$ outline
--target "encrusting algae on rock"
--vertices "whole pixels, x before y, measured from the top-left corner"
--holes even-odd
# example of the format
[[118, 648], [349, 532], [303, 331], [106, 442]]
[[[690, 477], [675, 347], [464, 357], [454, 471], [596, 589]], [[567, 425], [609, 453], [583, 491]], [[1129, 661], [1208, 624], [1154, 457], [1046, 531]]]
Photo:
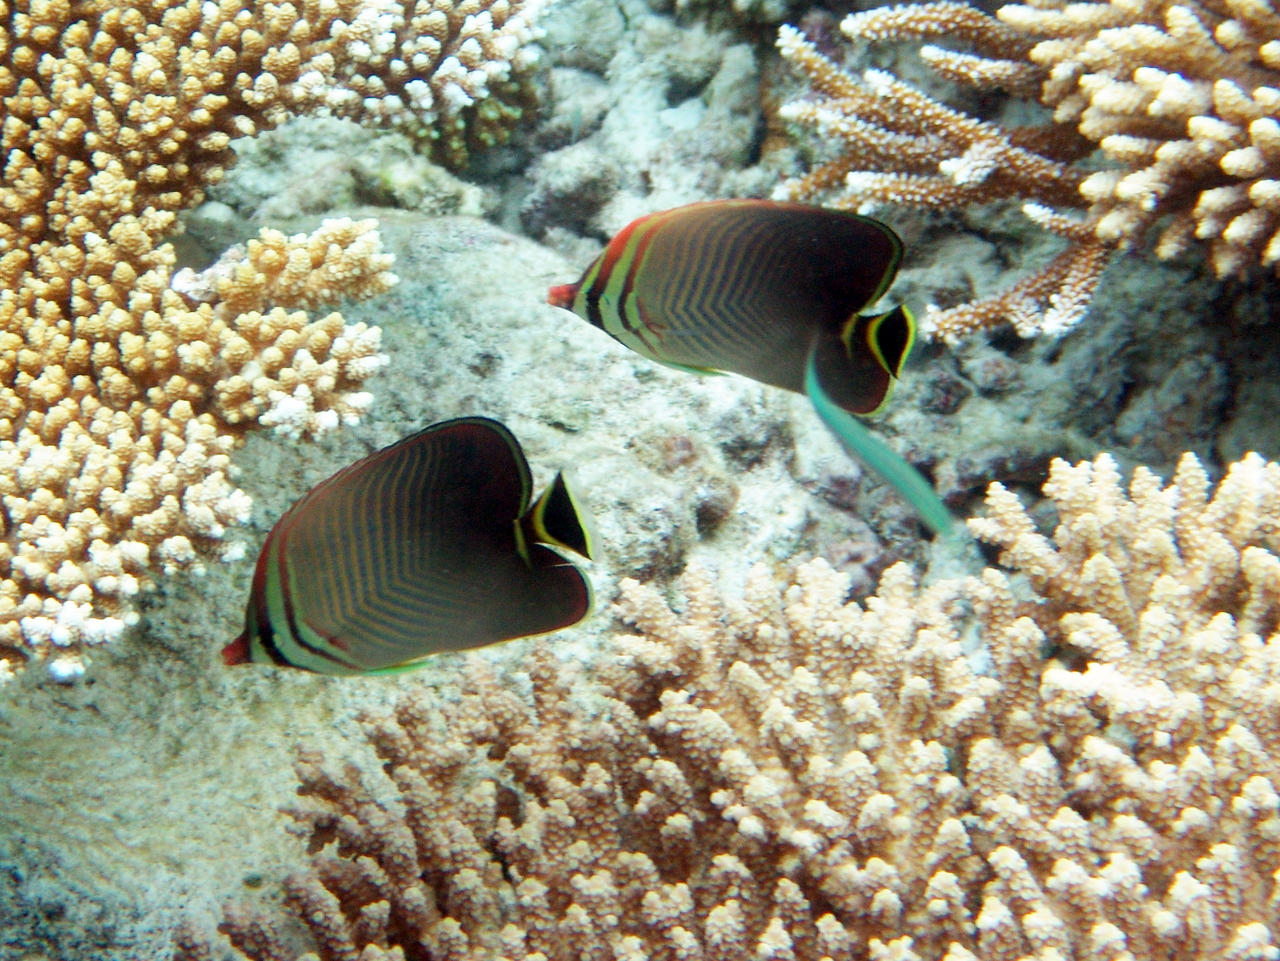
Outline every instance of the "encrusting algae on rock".
[[[994, 484], [974, 533], [1000, 547], [1013, 575], [997, 570], [921, 588], [907, 565], [892, 566], [866, 603], [847, 601], [848, 579], [819, 559], [802, 564], [783, 582], [762, 565], [752, 570], [739, 601], [723, 598], [704, 570], [687, 571], [674, 606], [652, 586], [623, 581], [615, 612], [631, 629], [616, 637], [614, 661], [581, 679], [540, 645], [509, 679], [476, 658], [454, 698], [414, 694], [364, 724], [391, 784], [304, 752], [298, 767], [302, 802], [289, 812], [311, 844], [312, 866], [286, 880], [287, 899], [313, 933], [323, 958], [544, 959], [899, 959], [903, 961], [1088, 957], [1185, 960], [1274, 958], [1280, 933], [1280, 656], [1280, 466], [1249, 454], [1214, 489], [1191, 454], [1168, 486], [1140, 468], [1125, 491], [1110, 456], [1073, 466], [1055, 461], [1046, 491], [1059, 515], [1052, 537], [1041, 534], [1013, 495]], [[233, 907], [221, 927], [241, 953], [261, 961], [300, 956], [270, 920]], [[208, 949], [188, 926], [179, 957], [206, 958]]]

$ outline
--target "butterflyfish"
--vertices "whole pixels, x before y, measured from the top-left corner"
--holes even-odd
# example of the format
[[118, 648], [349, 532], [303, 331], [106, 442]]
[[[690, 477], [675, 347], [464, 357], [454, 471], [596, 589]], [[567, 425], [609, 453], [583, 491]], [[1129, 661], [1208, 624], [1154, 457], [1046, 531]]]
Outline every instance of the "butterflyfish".
[[570, 310], [645, 357], [681, 369], [703, 373], [730, 372], [808, 395], [821, 419], [846, 446], [884, 476], [938, 533], [950, 529], [953, 519], [932, 488], [918, 472], [850, 415], [869, 416], [883, 411], [915, 339], [915, 320], [902, 304], [879, 314], [861, 314], [889, 289], [903, 254], [903, 243], [890, 227], [866, 216], [795, 203], [738, 199], [696, 203], [640, 217], [617, 233], [576, 283], [551, 287], [547, 303]]
[[242, 633], [222, 651], [225, 664], [253, 662], [287, 665], [331, 675], [395, 673], [415, 667], [433, 653], [466, 649], [564, 628], [584, 619], [592, 605], [589, 581], [560, 551], [591, 557], [592, 541], [585, 515], [561, 474], [534, 500], [530, 470], [518, 441], [500, 422], [473, 416], [432, 425], [354, 463], [312, 488], [279, 519], [268, 535], [256, 564]]

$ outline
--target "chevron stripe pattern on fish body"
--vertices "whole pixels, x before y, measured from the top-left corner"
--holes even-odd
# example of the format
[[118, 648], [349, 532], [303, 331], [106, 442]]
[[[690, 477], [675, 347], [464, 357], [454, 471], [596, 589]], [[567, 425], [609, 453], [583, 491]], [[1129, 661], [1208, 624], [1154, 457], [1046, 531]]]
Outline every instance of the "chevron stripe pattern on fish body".
[[560, 475], [532, 504], [530, 471], [518, 442], [502, 424], [483, 418], [464, 418], [430, 426], [342, 470], [305, 494], [275, 525], [263, 546], [254, 575], [243, 634], [223, 650], [226, 663], [269, 662], [330, 674], [386, 673], [412, 668], [432, 653], [465, 649], [563, 628], [583, 619], [591, 606], [586, 577], [557, 551], [567, 549], [589, 557], [592, 549], [588, 526], [568, 486]]
[[576, 283], [553, 286], [548, 295], [549, 304], [570, 310], [641, 355], [676, 368], [702, 373], [733, 372], [808, 396], [820, 418], [845, 447], [888, 481], [936, 533], [956, 529], [949, 512], [925, 478], [851, 415], [866, 416], [882, 412], [914, 342], [915, 323], [908, 309], [898, 305], [881, 314], [861, 314], [890, 288], [902, 256], [904, 246], [892, 228], [869, 217], [802, 204], [740, 199], [697, 203], [640, 217], [617, 234]]
[[692, 204], [637, 219], [617, 234], [576, 283], [551, 288], [549, 303], [567, 308], [644, 356], [674, 367], [702, 372], [731, 371], [770, 385], [804, 393], [806, 365], [816, 362], [824, 391], [842, 408], [863, 416], [881, 409], [912, 344], [915, 330], [909, 313], [900, 307], [874, 318], [857, 314], [880, 297], [892, 282], [902, 255], [902, 242], [889, 227], [865, 216], [799, 204], [754, 200], [726, 200]]

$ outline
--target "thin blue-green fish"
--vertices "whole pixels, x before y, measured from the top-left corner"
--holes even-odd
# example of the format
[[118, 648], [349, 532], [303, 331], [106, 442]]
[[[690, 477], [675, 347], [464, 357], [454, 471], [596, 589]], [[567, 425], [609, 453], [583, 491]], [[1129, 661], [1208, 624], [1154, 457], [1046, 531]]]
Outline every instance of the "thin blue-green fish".
[[271, 530], [259, 556], [246, 609], [244, 632], [222, 650], [224, 663], [271, 663], [335, 675], [394, 673], [414, 667], [434, 653], [466, 649], [564, 628], [584, 619], [592, 606], [588, 580], [559, 550], [591, 557], [591, 536], [581, 508], [560, 474], [537, 499], [532, 498], [530, 472], [519, 443], [501, 423], [483, 418], [464, 418], [433, 425], [363, 459], [323, 481], [294, 504]]
[[915, 339], [914, 319], [903, 305], [873, 316], [859, 313], [889, 289], [904, 249], [892, 228], [865, 216], [801, 204], [744, 199], [697, 203], [641, 217], [618, 233], [576, 283], [551, 287], [547, 303], [570, 310], [645, 357], [675, 367], [704, 373], [729, 371], [809, 396], [821, 418], [842, 442], [890, 481], [936, 532], [950, 528], [951, 517], [928, 483], [908, 464], [865, 431], [849, 428], [849, 415], [869, 416], [883, 410]]

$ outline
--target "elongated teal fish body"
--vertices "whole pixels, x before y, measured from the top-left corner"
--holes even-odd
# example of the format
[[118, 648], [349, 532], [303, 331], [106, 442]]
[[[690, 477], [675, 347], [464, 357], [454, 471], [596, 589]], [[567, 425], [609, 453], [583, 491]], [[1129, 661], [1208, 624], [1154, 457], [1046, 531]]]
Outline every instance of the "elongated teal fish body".
[[885, 293], [902, 256], [902, 243], [889, 227], [867, 217], [800, 204], [753, 200], [727, 200], [693, 204], [639, 218], [616, 235], [577, 283], [552, 288], [547, 301], [569, 309], [644, 356], [676, 367], [705, 371], [732, 371], [775, 386], [804, 393], [806, 369], [813, 358], [823, 390], [842, 408], [863, 415], [881, 409], [911, 345], [915, 333], [910, 315], [901, 307], [877, 317], [858, 317], [858, 313]]
[[243, 633], [222, 651], [225, 663], [260, 662], [287, 665], [327, 674], [386, 673], [409, 669], [433, 653], [465, 649], [563, 628], [587, 616], [591, 592], [583, 574], [548, 544], [590, 556], [590, 538], [573, 496], [560, 475], [532, 505], [530, 472], [518, 442], [502, 424], [483, 418], [466, 418], [433, 425], [365, 458], [323, 481], [294, 504], [269, 533], [255, 569]]

